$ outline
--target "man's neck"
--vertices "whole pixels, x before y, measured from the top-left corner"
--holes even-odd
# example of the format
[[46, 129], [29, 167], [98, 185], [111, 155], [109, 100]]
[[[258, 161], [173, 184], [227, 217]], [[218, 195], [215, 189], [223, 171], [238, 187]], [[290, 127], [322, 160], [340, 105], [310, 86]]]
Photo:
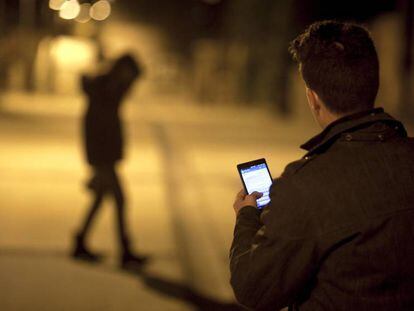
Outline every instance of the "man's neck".
[[337, 115], [330, 113], [328, 114], [326, 119], [325, 120], [326, 122], [324, 127], [323, 125], [323, 129], [325, 129], [333, 124], [341, 122], [341, 120], [351, 119], [356, 118], [358, 118], [367, 114], [371, 113], [375, 108], [371, 108], [373, 109], [359, 111], [355, 112], [346, 113], [346, 114]]
[[334, 122], [346, 116], [346, 114], [342, 114], [340, 115], [332, 113], [328, 111], [325, 111], [322, 118], [321, 118], [319, 122], [322, 128], [323, 129], [324, 129]]

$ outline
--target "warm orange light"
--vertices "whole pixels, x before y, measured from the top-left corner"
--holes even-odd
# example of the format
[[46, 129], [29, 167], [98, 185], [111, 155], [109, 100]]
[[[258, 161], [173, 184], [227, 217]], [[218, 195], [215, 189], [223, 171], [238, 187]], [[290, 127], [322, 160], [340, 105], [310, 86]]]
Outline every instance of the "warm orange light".
[[89, 41], [78, 38], [67, 36], [58, 36], [54, 41], [52, 46], [51, 55], [53, 57], [54, 61], [60, 68], [64, 68], [67, 70], [74, 70], [80, 68], [84, 69], [89, 65], [93, 63], [94, 57], [94, 50], [92, 45]]
[[106, 0], [101, 0], [93, 4], [90, 10], [90, 14], [91, 18], [92, 18], [99, 21], [105, 20], [110, 14], [111, 12], [111, 7], [110, 3]]
[[76, 16], [76, 21], [81, 22], [79, 23], [84, 23], [88, 22], [91, 18], [90, 15], [90, 11], [91, 5], [88, 3], [82, 3], [80, 7], [80, 11], [77, 17]]
[[62, 5], [59, 12], [59, 16], [64, 19], [68, 19], [68, 20], [76, 18], [80, 12], [80, 6], [77, 0], [66, 0]]
[[60, 9], [66, 0], [49, 0], [49, 8], [53, 10], [60, 10]]

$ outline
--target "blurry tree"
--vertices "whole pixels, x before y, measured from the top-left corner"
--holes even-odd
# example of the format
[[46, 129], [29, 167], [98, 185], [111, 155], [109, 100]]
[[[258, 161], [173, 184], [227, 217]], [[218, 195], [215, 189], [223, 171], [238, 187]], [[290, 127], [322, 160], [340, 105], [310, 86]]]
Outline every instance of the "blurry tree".
[[182, 0], [178, 1], [164, 0], [151, 1], [145, 0], [126, 0], [117, 2], [124, 15], [128, 18], [137, 20], [142, 23], [152, 24], [163, 30], [169, 39], [170, 47], [174, 50], [187, 55], [191, 52], [191, 45], [194, 40], [216, 37], [220, 34], [223, 8], [228, 0], [218, 1], [209, 3], [201, 0]]
[[229, 42], [235, 41], [247, 47], [248, 53], [242, 81], [240, 81], [240, 101], [247, 103], [261, 102], [272, 103], [276, 110], [284, 116], [290, 112], [287, 99], [288, 73], [290, 61], [287, 51], [287, 45], [292, 36], [293, 27], [292, 20], [292, 8], [293, 1], [251, 0], [229, 1], [226, 18], [227, 38]]
[[45, 36], [52, 36], [71, 33], [73, 26], [73, 21], [65, 21], [55, 18], [55, 12], [49, 9], [48, 0], [0, 0], [0, 45], [1, 49], [0, 54], [0, 87], [3, 88], [7, 87], [10, 68], [15, 67], [21, 68], [23, 77], [22, 86], [25, 90], [30, 91], [34, 89], [34, 72], [36, 55], [39, 44]]
[[[214, 93], [220, 88], [234, 90], [227, 93], [233, 94], [233, 101], [255, 104], [262, 103], [270, 103], [274, 110], [286, 116], [292, 110], [287, 97], [289, 85], [289, 75], [292, 63], [287, 52], [288, 43], [292, 39], [309, 24], [317, 20], [329, 19], [348, 20], [366, 23], [383, 12], [396, 10], [397, 1], [412, 8], [413, 0], [285, 0], [281, 1], [269, 0], [184, 0], [177, 1], [165, 0], [154, 1], [144, 0], [126, 0], [117, 2], [131, 17], [145, 23], [150, 23], [164, 30], [170, 44], [171, 51], [180, 55], [186, 60], [193, 59], [194, 61], [183, 61], [189, 67], [198, 66], [195, 74], [208, 82], [194, 83], [202, 94], [206, 94], [214, 100]], [[411, 61], [412, 21], [412, 9], [405, 9], [401, 11], [406, 18], [406, 49], [402, 68], [403, 90], [409, 90], [412, 82], [405, 76], [412, 75]]]

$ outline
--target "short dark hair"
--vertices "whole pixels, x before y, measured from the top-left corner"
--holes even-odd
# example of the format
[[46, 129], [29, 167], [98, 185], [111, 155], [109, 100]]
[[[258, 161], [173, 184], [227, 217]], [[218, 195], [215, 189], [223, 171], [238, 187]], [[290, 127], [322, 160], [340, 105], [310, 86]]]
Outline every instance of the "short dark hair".
[[373, 108], [379, 85], [379, 63], [377, 53], [373, 42], [367, 29], [358, 24], [333, 21], [328, 21], [315, 22], [307, 28], [305, 32], [291, 42], [289, 50], [293, 57], [299, 64], [302, 76], [307, 86], [316, 92], [330, 111], [336, 113], [344, 114]]

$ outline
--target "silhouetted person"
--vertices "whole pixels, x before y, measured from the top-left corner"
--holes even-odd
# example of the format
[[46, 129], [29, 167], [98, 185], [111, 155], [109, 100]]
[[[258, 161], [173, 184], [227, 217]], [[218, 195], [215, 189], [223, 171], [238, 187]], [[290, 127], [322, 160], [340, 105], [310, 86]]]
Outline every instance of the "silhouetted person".
[[121, 266], [125, 268], [131, 265], [142, 264], [146, 261], [145, 257], [134, 255], [131, 251], [129, 238], [125, 220], [125, 199], [121, 184], [116, 171], [116, 165], [123, 157], [123, 149], [124, 145], [121, 120], [119, 116], [119, 108], [132, 83], [140, 76], [142, 71], [139, 65], [130, 55], [124, 55], [116, 61], [107, 73], [93, 77], [82, 76], [82, 87], [89, 98], [83, 125], [83, 134], [87, 160], [93, 171], [93, 177], [87, 185], [94, 195], [93, 200], [82, 226], [76, 236], [75, 246], [73, 252], [73, 257], [97, 262], [99, 256], [91, 252], [86, 245], [86, 239], [92, 224], [105, 196], [112, 196], [115, 202], [118, 232], [121, 249]]

